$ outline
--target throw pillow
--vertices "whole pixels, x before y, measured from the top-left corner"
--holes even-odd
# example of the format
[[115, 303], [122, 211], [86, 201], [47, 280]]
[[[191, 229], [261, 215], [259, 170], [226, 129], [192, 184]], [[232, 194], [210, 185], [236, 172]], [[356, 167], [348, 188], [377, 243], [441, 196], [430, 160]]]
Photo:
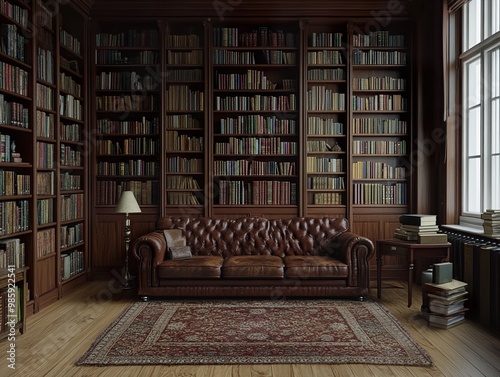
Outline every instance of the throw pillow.
[[191, 248], [188, 246], [173, 246], [169, 248], [170, 259], [174, 260], [187, 259], [191, 258], [192, 256]]
[[186, 241], [182, 234], [182, 231], [179, 229], [166, 229], [168, 230], [163, 230], [165, 238], [167, 245], [167, 247], [178, 246], [186, 246]]

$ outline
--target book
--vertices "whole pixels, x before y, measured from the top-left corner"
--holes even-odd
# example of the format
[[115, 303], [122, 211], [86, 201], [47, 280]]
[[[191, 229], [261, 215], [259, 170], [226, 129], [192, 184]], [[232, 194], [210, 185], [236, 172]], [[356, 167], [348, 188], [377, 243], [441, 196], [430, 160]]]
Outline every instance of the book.
[[443, 301], [438, 300], [434, 300], [429, 303], [429, 308], [430, 312], [443, 315], [450, 315], [455, 314], [460, 312], [464, 312], [468, 310], [464, 304], [467, 298], [463, 298], [459, 300], [452, 303], [443, 303]]
[[450, 296], [459, 293], [464, 292], [468, 284], [465, 282], [453, 279], [452, 281], [447, 283], [441, 284], [429, 283], [425, 283], [425, 289], [429, 294], [432, 293], [441, 296]]
[[420, 233], [430, 233], [428, 232], [434, 233], [438, 231], [439, 231], [439, 227], [436, 225], [416, 225], [400, 224], [400, 229], [402, 230]]
[[418, 243], [425, 244], [440, 244], [447, 243], [448, 241], [447, 234], [442, 233], [442, 234], [435, 233], [435, 234], [429, 233], [431, 234], [419, 234], [418, 237]]
[[463, 313], [459, 313], [461, 314], [453, 315], [450, 317], [445, 317], [437, 315], [430, 314], [429, 317], [429, 325], [435, 327], [444, 328], [446, 329], [457, 325], [465, 321], [465, 314]]
[[414, 225], [418, 226], [427, 225], [436, 225], [437, 217], [436, 215], [416, 214], [405, 214], [400, 216], [399, 221], [401, 224], [408, 225]]
[[441, 284], [448, 283], [452, 281], [453, 271], [453, 266], [451, 262], [445, 262], [441, 263], [437, 263], [433, 264], [433, 281], [431, 281], [435, 284]]
[[469, 292], [464, 289], [463, 291], [454, 293], [450, 295], [445, 295], [434, 293], [427, 293], [427, 295], [429, 303], [433, 301], [434, 300], [440, 300], [441, 302], [452, 303], [464, 298], [468, 295]]

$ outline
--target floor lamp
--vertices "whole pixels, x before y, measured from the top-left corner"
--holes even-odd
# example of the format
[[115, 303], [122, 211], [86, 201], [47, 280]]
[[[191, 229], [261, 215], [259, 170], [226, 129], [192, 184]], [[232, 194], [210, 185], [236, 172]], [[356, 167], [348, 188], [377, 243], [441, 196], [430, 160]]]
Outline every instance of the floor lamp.
[[125, 224], [125, 269], [123, 279], [123, 289], [129, 289], [133, 288], [132, 278], [129, 272], [129, 247], [131, 239], [131, 229], [129, 215], [131, 213], [140, 213], [141, 210], [135, 197], [132, 191], [123, 191], [120, 197], [115, 209], [115, 213], [125, 213], [126, 217]]

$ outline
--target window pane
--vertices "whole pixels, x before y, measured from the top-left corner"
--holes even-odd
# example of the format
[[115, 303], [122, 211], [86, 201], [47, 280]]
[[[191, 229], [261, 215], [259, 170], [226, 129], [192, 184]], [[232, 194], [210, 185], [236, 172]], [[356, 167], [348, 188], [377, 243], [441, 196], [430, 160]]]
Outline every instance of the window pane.
[[500, 10], [500, 1], [496, 0], [490, 0], [490, 2], [491, 8], [489, 13], [491, 18], [490, 17], [491, 27], [491, 35], [495, 34], [496, 32], [500, 31], [500, 16], [499, 18]]
[[482, 212], [480, 200], [481, 196], [480, 163], [480, 158], [475, 158], [473, 159], [469, 159], [467, 168], [468, 168], [467, 195], [467, 202], [465, 206], [468, 212], [475, 212], [477, 213]]
[[477, 107], [470, 110], [468, 114], [467, 125], [467, 140], [465, 140], [466, 146], [466, 156], [479, 156], [481, 153], [481, 138], [480, 107]]
[[489, 64], [491, 71], [491, 98], [500, 97], [500, 48], [497, 48], [489, 52]]
[[500, 153], [500, 98], [496, 98], [496, 99], [492, 101], [491, 110], [491, 148], [492, 154]]
[[471, 0], [466, 6], [465, 16], [466, 18], [465, 23], [466, 27], [465, 34], [465, 50], [470, 48], [477, 44], [481, 41], [481, 30], [482, 26], [481, 19], [481, 0]]
[[491, 208], [500, 209], [500, 155], [495, 155], [497, 156], [493, 156], [492, 161], [491, 184], [492, 182], [491, 191]]
[[481, 101], [481, 64], [479, 59], [475, 59], [467, 64], [466, 69], [466, 83], [467, 81], [466, 96], [467, 100], [466, 103], [468, 108], [478, 105]]

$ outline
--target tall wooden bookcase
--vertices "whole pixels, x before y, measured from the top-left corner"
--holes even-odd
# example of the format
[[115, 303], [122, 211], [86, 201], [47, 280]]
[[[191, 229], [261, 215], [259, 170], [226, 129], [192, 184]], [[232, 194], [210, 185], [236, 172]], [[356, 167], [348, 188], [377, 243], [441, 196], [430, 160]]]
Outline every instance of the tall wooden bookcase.
[[[93, 246], [93, 271], [104, 274], [123, 265], [123, 218], [113, 213], [120, 183], [143, 182], [135, 196], [152, 198], [152, 202], [141, 203], [142, 213], [132, 217], [133, 236], [152, 230], [158, 215], [183, 215], [225, 217], [258, 216], [273, 218], [303, 216], [326, 216], [347, 217], [351, 222], [351, 229], [374, 239], [390, 237], [398, 222], [399, 215], [412, 210], [412, 169], [408, 162], [412, 147], [411, 36], [407, 30], [408, 19], [394, 19], [386, 29], [373, 33], [364, 30], [370, 19], [233, 17], [222, 20], [193, 18], [152, 20], [124, 19], [113, 21], [95, 19], [94, 36], [97, 42], [94, 66], [94, 95], [97, 100], [94, 111], [95, 141], [93, 151], [93, 211], [95, 228]], [[101, 174], [104, 167], [128, 166], [131, 160], [140, 158], [158, 167], [145, 175], [138, 171], [122, 177], [119, 172]], [[114, 40], [130, 33], [156, 33], [155, 45], [141, 44], [101, 45], [101, 38]], [[147, 153], [131, 156], [124, 152], [123, 142], [128, 138], [153, 147]], [[117, 126], [136, 121], [147, 131], [140, 133], [113, 130], [104, 132], [101, 126], [113, 121]], [[137, 94], [142, 101], [157, 100], [151, 108], [126, 109], [128, 94]], [[136, 55], [156, 52], [152, 62], [133, 63]], [[132, 71], [140, 87], [129, 88]], [[104, 103], [120, 106], [123, 99], [125, 108], [104, 109]], [[115, 81], [128, 87], [101, 87]], [[112, 62], [102, 62], [101, 57], [108, 57]], [[145, 126], [154, 119], [154, 128]], [[108, 202], [107, 195], [115, 198]]]
[[89, 270], [88, 242], [87, 157], [87, 129], [86, 84], [88, 63], [86, 59], [87, 43], [86, 15], [81, 10], [70, 5], [59, 5], [53, 2], [12, 0], [3, 2], [0, 17], [2, 21], [1, 81], [0, 90], [1, 99], [0, 132], [2, 136], [2, 159], [0, 163], [4, 189], [0, 194], [0, 203], [2, 207], [2, 244], [8, 239], [19, 239], [24, 265], [28, 266], [28, 312], [35, 312], [87, 279]]

